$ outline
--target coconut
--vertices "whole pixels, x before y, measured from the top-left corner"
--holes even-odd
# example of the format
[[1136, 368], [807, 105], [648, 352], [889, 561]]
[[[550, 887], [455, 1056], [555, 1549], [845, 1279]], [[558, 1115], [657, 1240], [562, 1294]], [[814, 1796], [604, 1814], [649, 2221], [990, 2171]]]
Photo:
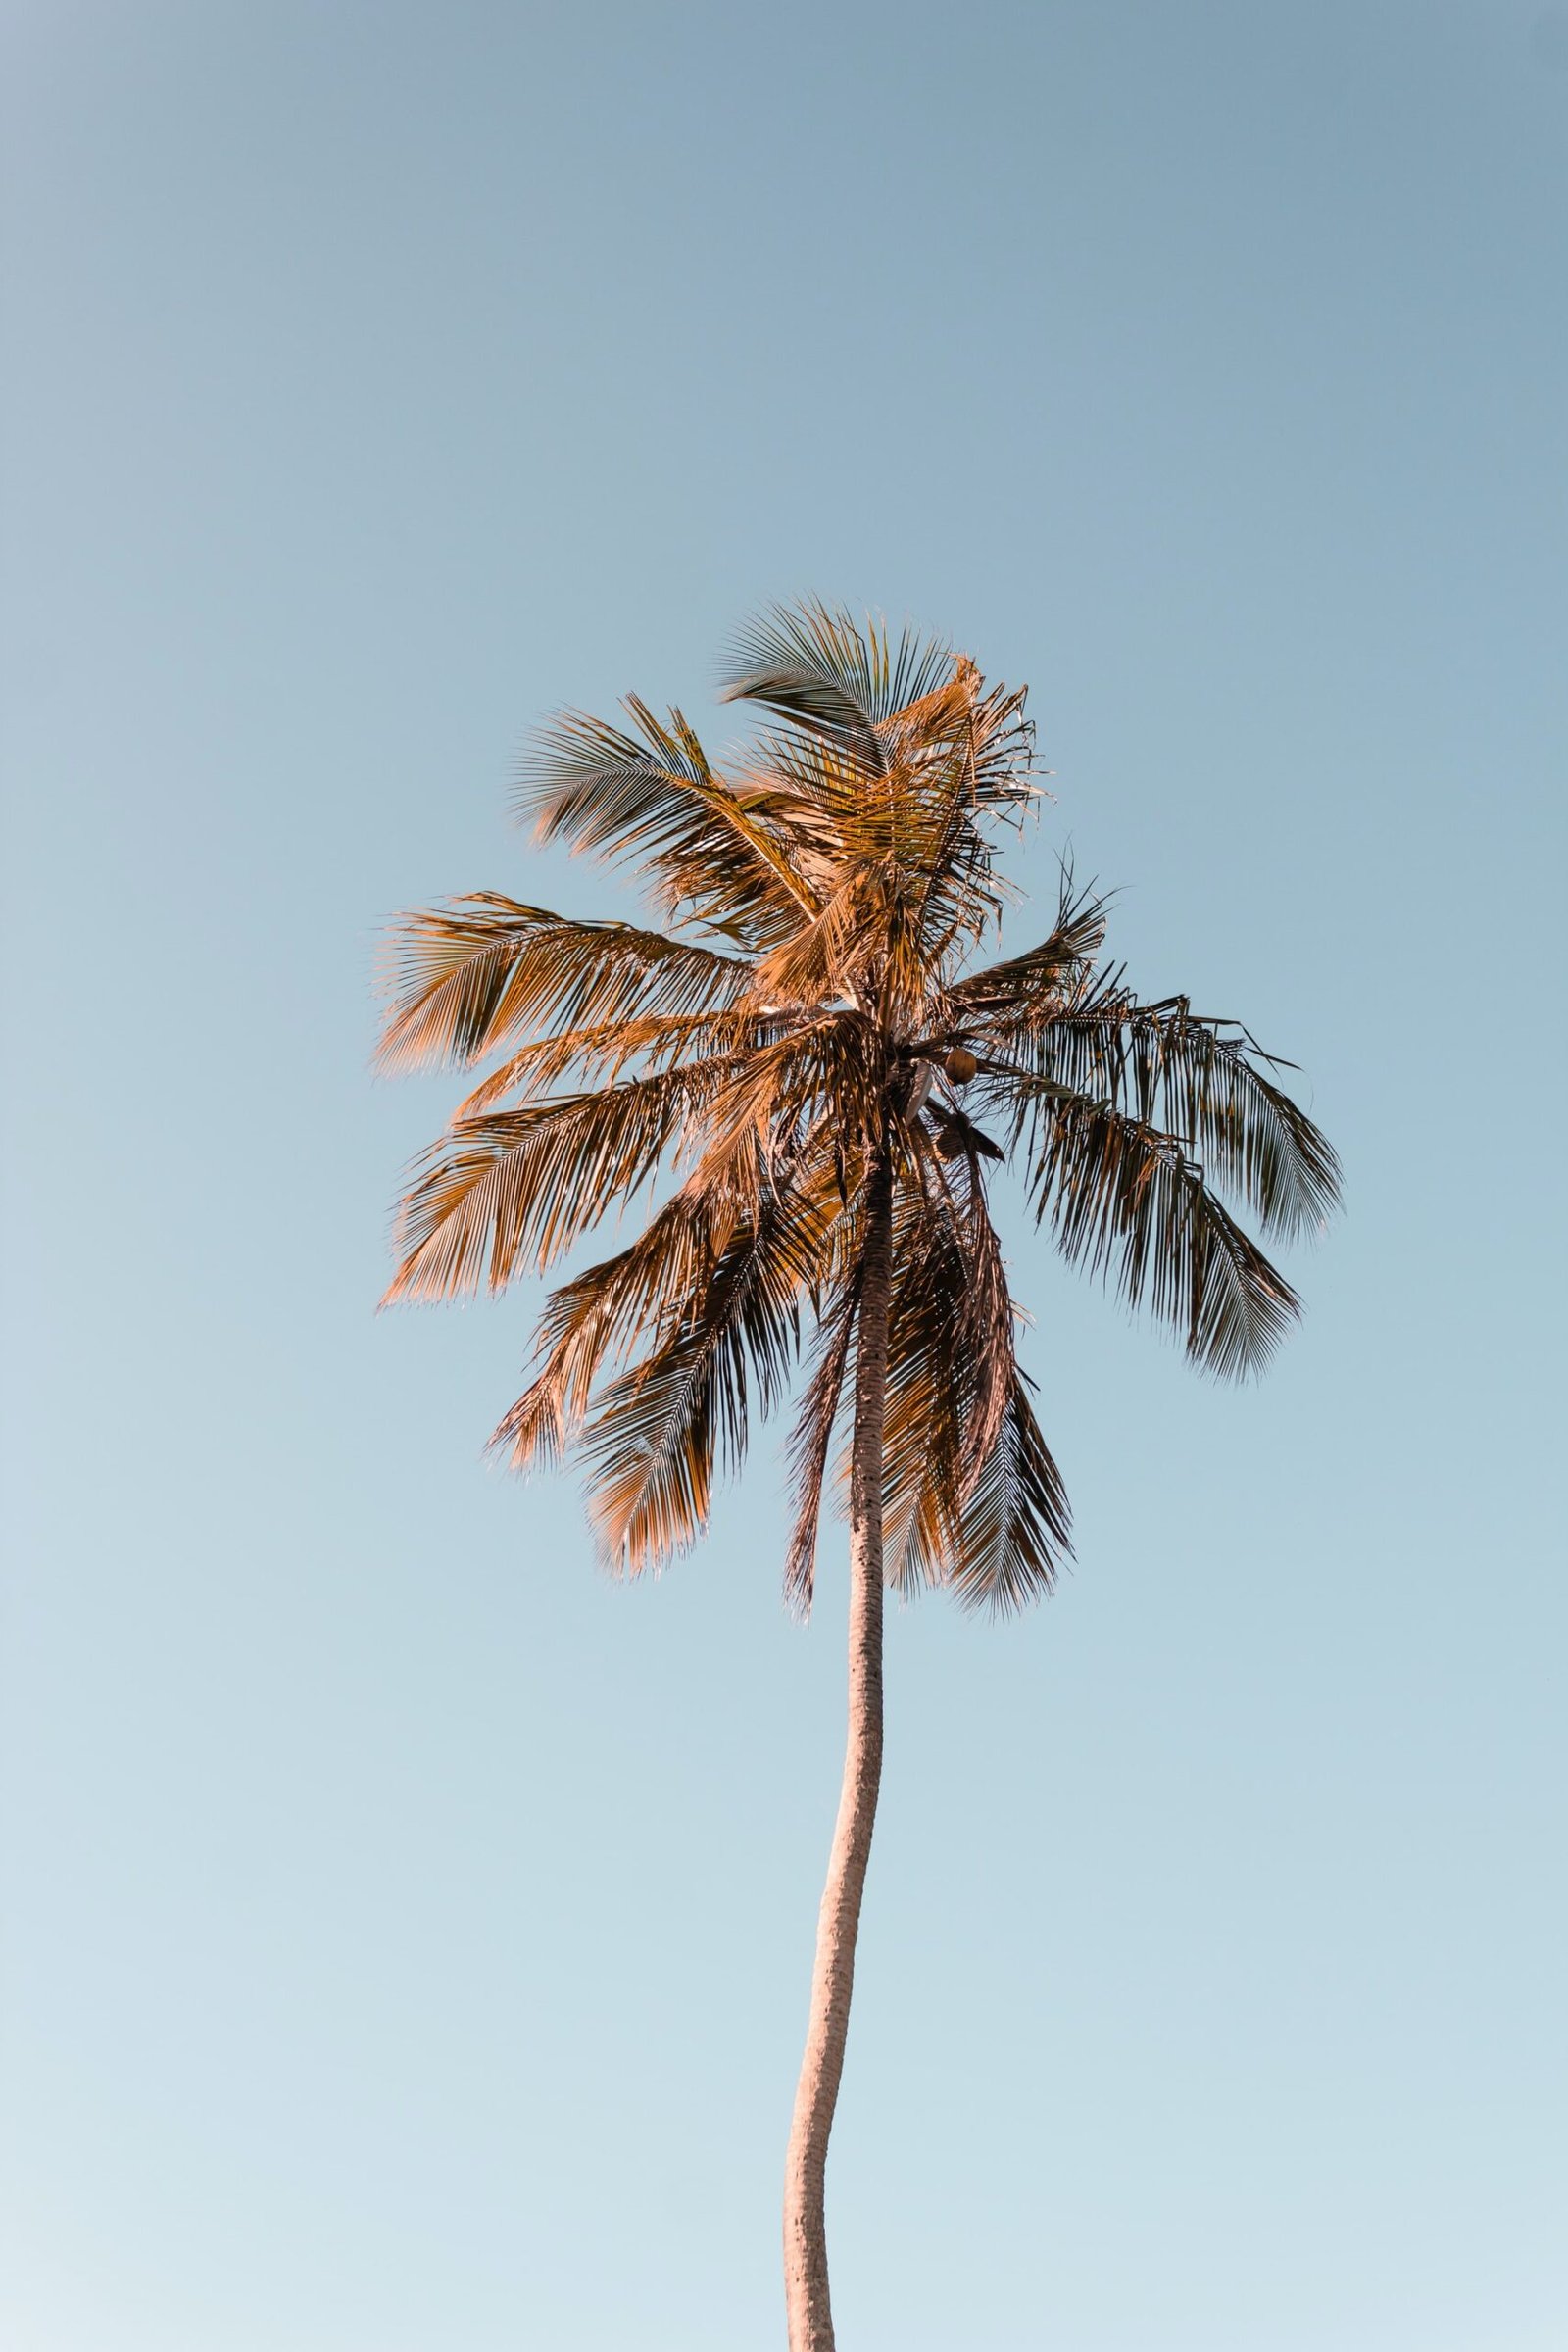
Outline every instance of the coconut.
[[956, 1045], [947, 1054], [944, 1065], [947, 1077], [956, 1085], [964, 1086], [977, 1075], [978, 1063], [974, 1054], [961, 1045]]

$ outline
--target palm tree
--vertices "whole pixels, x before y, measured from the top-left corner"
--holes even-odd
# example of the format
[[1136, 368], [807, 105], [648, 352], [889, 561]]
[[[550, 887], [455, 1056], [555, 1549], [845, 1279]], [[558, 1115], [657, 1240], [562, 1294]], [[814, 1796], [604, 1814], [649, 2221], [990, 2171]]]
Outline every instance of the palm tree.
[[795, 1520], [782, 1553], [788, 1603], [808, 1612], [824, 1485], [847, 1490], [850, 1548], [849, 1729], [842, 1792], [818, 1928], [808, 2034], [787, 2156], [783, 2247], [791, 2352], [833, 2346], [822, 2197], [881, 1767], [883, 1590], [944, 1585], [964, 1605], [1007, 1613], [1049, 1591], [1068, 1547], [1069, 1507], [1015, 1349], [1015, 1312], [986, 1193], [990, 1163], [1016, 1162], [1032, 1211], [1064, 1254], [1177, 1330], [1193, 1361], [1224, 1376], [1256, 1373], [1299, 1308], [1294, 1291], [1221, 1203], [1216, 1186], [1245, 1203], [1262, 1232], [1292, 1237], [1320, 1226], [1337, 1199], [1336, 1157], [1247, 1032], [1173, 999], [1144, 1004], [1102, 959], [1104, 902], [1065, 879], [1054, 928], [1027, 953], [976, 965], [1009, 894], [994, 870], [998, 829], [1019, 824], [1036, 800], [1024, 691], [987, 685], [968, 658], [813, 603], [769, 612], [743, 636], [724, 695], [760, 707], [759, 732], [721, 775], [679, 710], [662, 720], [629, 697], [624, 726], [568, 712], [539, 738], [522, 774], [519, 808], [536, 835], [639, 870], [655, 925], [576, 920], [486, 893], [402, 918], [389, 961], [384, 1064], [496, 1062], [415, 1171], [400, 1210], [395, 1299], [442, 1299], [555, 1266], [614, 1206], [659, 1188], [637, 1240], [555, 1288], [541, 1312], [534, 1376], [491, 1441], [516, 1469], [581, 1454], [604, 1560], [630, 1576], [688, 1546], [706, 1524], [714, 1473], [739, 1468], [753, 1419], [780, 1403], [806, 1359], [790, 1443]]

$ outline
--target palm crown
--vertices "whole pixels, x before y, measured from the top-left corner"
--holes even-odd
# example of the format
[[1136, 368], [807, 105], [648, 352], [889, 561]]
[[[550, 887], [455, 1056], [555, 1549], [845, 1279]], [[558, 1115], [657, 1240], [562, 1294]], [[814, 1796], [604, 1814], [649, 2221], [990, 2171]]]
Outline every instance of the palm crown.
[[518, 1468], [581, 1450], [604, 1552], [631, 1572], [691, 1542], [706, 1521], [714, 1474], [739, 1464], [752, 1419], [778, 1404], [806, 1365], [791, 1442], [796, 1516], [784, 1572], [793, 1605], [809, 1606], [819, 1512], [843, 1424], [870, 1248], [890, 1236], [882, 1496], [888, 1580], [948, 1585], [961, 1600], [1007, 1610], [1048, 1589], [1068, 1543], [1068, 1505], [1016, 1355], [1014, 1309], [985, 1190], [991, 1163], [1015, 1162], [1031, 1208], [1063, 1253], [1176, 1329], [1193, 1360], [1221, 1375], [1257, 1371], [1298, 1309], [1295, 1292], [1220, 1200], [1225, 1193], [1265, 1237], [1316, 1229], [1338, 1195], [1335, 1154], [1246, 1031], [1172, 999], [1144, 1004], [1103, 960], [1104, 902], [1065, 881], [1054, 928], [1028, 953], [984, 962], [1008, 894], [995, 867], [998, 838], [1036, 799], [1024, 691], [988, 685], [967, 657], [816, 604], [768, 613], [741, 640], [724, 694], [760, 707], [760, 731], [721, 774], [678, 710], [662, 721], [630, 697], [623, 726], [569, 712], [544, 732], [525, 766], [518, 807], [538, 835], [639, 869], [654, 923], [575, 920], [489, 893], [404, 917], [394, 936], [381, 1057], [386, 1065], [496, 1062], [412, 1175], [390, 1298], [439, 1299], [552, 1267], [615, 1207], [648, 1194], [653, 1211], [632, 1245], [557, 1287], [543, 1307], [533, 1378], [491, 1441]]

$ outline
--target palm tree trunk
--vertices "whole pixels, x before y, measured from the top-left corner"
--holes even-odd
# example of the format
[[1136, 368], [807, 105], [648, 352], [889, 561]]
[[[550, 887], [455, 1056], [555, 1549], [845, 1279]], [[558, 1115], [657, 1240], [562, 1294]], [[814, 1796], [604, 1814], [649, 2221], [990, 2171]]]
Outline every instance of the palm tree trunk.
[[787, 2155], [784, 2209], [784, 2263], [790, 2352], [834, 2352], [824, 2221], [825, 2163], [845, 2055], [859, 1915], [877, 1804], [883, 1746], [883, 1449], [891, 1276], [891, 1171], [885, 1167], [873, 1178], [857, 1346], [851, 1478], [848, 1738], [841, 1796], [818, 1925], [808, 2033]]

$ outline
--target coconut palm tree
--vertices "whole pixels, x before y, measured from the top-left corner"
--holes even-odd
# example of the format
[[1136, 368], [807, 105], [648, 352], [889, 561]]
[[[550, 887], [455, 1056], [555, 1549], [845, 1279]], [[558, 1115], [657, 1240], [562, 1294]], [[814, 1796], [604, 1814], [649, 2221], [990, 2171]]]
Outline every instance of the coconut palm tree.
[[1247, 1032], [1174, 998], [1144, 1004], [1102, 957], [1105, 905], [1065, 879], [1053, 929], [1027, 953], [979, 960], [1006, 902], [996, 848], [1036, 802], [1024, 691], [988, 685], [966, 656], [814, 603], [768, 613], [742, 638], [724, 694], [757, 707], [757, 732], [721, 774], [678, 709], [662, 719], [629, 697], [622, 724], [569, 712], [540, 736], [524, 768], [518, 809], [536, 835], [636, 869], [651, 903], [649, 925], [575, 919], [485, 893], [402, 918], [389, 960], [384, 1065], [494, 1063], [414, 1173], [400, 1210], [395, 1299], [442, 1299], [552, 1268], [612, 1209], [641, 1194], [649, 1212], [635, 1241], [549, 1293], [532, 1376], [491, 1442], [516, 1469], [580, 1456], [603, 1558], [625, 1575], [657, 1566], [700, 1534], [716, 1473], [739, 1468], [753, 1423], [800, 1384], [790, 1441], [795, 1521], [780, 1549], [789, 1605], [809, 1610], [823, 1491], [836, 1481], [849, 1518], [849, 1728], [843, 1786], [817, 1934], [807, 2042], [787, 2154], [783, 2247], [791, 2352], [833, 2346], [822, 2197], [881, 1767], [884, 1590], [945, 1586], [962, 1605], [1008, 1613], [1049, 1591], [1068, 1547], [1068, 1500], [1034, 1411], [987, 1183], [1009, 1160], [1059, 1251], [1175, 1329], [1194, 1362], [1223, 1376], [1258, 1372], [1298, 1309], [1292, 1289], [1220, 1200], [1227, 1192], [1265, 1233], [1293, 1237], [1321, 1225], [1337, 1197], [1336, 1157]]

